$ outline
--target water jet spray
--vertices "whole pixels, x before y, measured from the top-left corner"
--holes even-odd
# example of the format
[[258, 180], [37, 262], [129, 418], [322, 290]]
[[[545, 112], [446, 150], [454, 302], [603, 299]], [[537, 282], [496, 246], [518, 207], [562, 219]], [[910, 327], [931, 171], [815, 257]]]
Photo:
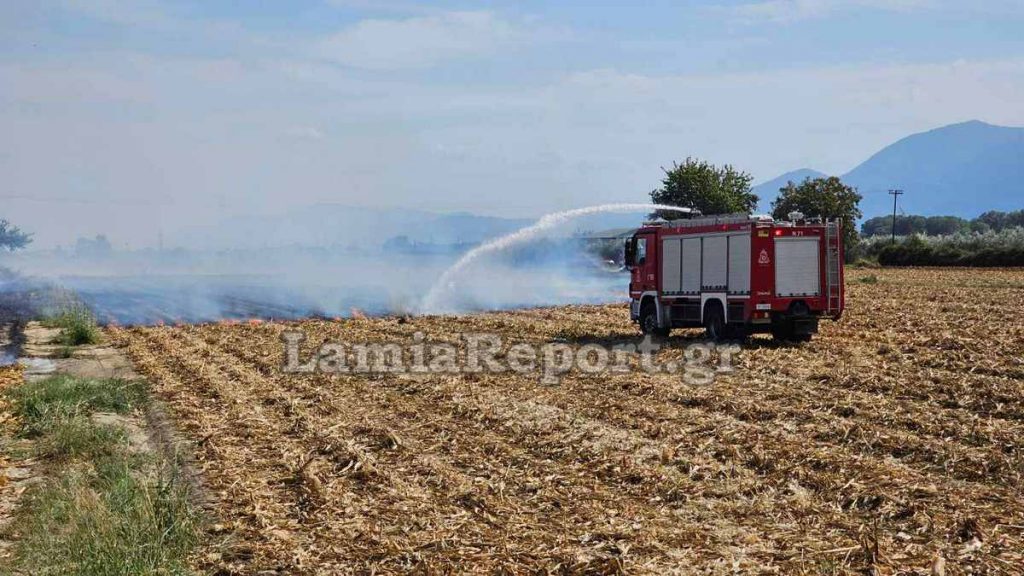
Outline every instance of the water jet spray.
[[579, 217], [601, 213], [615, 213], [641, 211], [663, 210], [684, 213], [692, 213], [691, 209], [672, 205], [632, 203], [616, 203], [578, 208], [545, 215], [533, 224], [501, 237], [488, 241], [469, 251], [445, 271], [430, 289], [420, 305], [419, 313], [432, 313], [443, 312], [442, 299], [447, 293], [452, 284], [465, 269], [484, 256], [502, 251], [512, 247], [530, 242], [558, 225]]

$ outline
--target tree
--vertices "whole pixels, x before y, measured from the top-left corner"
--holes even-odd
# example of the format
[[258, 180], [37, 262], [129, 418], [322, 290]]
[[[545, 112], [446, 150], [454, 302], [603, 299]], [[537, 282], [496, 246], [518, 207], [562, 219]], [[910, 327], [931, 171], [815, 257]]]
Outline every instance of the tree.
[[925, 233], [930, 236], [943, 236], [955, 234], [969, 227], [968, 223], [961, 218], [954, 216], [931, 216], [926, 219], [925, 228]]
[[920, 234], [925, 233], [926, 229], [927, 219], [923, 216], [915, 215], [899, 216], [896, 221], [896, 234], [899, 236], [909, 236], [915, 234]]
[[977, 233], [986, 233], [991, 231], [991, 226], [985, 222], [979, 219], [975, 219], [970, 222], [970, 231]]
[[844, 245], [850, 255], [858, 240], [855, 221], [863, 215], [858, 206], [862, 197], [856, 189], [843, 183], [838, 177], [814, 178], [808, 178], [798, 185], [791, 181], [784, 187], [780, 189], [780, 194], [772, 204], [772, 216], [779, 220], [785, 220], [792, 211], [800, 212], [808, 217], [839, 218], [842, 222]]
[[13, 226], [5, 219], [0, 219], [0, 249], [4, 249], [12, 251], [23, 248], [31, 242], [31, 234], [23, 232], [17, 227]]
[[1007, 225], [1010, 227], [1024, 227], [1024, 210], [1018, 210], [1007, 213]]
[[892, 216], [878, 216], [865, 220], [861, 226], [861, 235], [870, 237], [871, 236], [882, 236], [890, 233], [890, 228], [892, 220]]
[[[665, 174], [661, 188], [650, 192], [653, 203], [693, 208], [707, 215], [734, 213], [749, 213], [755, 211], [759, 198], [751, 192], [752, 176], [744, 172], [737, 171], [730, 164], [719, 168], [707, 162], [688, 157], [682, 164], [674, 163], [671, 170], [662, 169]], [[667, 218], [673, 217], [671, 211], [655, 211], [652, 216]]]
[[1000, 231], [1005, 227], [1007, 220], [1007, 214], [1000, 211], [987, 211], [979, 216], [976, 220], [987, 225], [988, 228], [996, 231]]
[[87, 258], [103, 258], [108, 256], [113, 252], [113, 248], [108, 238], [104, 234], [96, 235], [94, 239], [80, 238], [76, 241], [75, 250], [76, 256]]
[[1010, 212], [992, 211], [988, 211], [980, 215], [976, 220], [985, 224], [992, 230], [997, 232], [1006, 229], [1016, 227], [1024, 227], [1024, 210], [1019, 210]]

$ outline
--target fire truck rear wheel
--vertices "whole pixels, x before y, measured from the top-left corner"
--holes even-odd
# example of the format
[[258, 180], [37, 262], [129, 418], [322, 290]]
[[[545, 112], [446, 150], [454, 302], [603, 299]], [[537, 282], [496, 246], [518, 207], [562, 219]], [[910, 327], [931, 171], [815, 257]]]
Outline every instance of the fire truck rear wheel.
[[779, 326], [773, 326], [771, 332], [774, 339], [778, 341], [798, 342], [807, 342], [811, 340], [812, 334], [806, 333], [796, 334], [790, 322], [788, 321]]
[[720, 306], [710, 305], [705, 313], [705, 326], [707, 338], [713, 341], [719, 341], [723, 340], [727, 337], [726, 330], [725, 320]]
[[730, 340], [734, 340], [741, 344], [746, 342], [749, 336], [749, 334], [745, 326], [741, 325], [734, 325], [726, 324], [727, 336]]
[[645, 334], [661, 337], [667, 337], [671, 329], [659, 327], [656, 308], [651, 302], [647, 302], [641, 307], [640, 318], [640, 323], [641, 331]]

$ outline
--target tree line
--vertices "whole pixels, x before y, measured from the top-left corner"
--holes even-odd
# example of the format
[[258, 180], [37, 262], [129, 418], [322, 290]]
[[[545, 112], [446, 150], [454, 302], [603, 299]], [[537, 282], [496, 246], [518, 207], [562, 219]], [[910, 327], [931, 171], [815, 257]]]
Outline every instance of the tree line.
[[[976, 218], [966, 219], [955, 216], [939, 216], [897, 215], [895, 221], [895, 235], [900, 236], [908, 236], [916, 234], [931, 236], [945, 236], [957, 234], [996, 232], [1024, 226], [1024, 209], [1010, 212], [988, 211]], [[891, 235], [893, 228], [893, 217], [889, 215], [867, 219], [861, 226], [861, 234], [866, 237]]]

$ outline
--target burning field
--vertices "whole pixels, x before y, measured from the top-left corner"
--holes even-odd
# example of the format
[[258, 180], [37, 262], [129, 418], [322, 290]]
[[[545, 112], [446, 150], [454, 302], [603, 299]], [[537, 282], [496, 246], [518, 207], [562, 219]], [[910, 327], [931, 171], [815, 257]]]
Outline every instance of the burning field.
[[[198, 569], [222, 573], [734, 573], [1018, 573], [1024, 570], [1024, 390], [1024, 270], [849, 270], [847, 315], [838, 323], [827, 323], [809, 345], [781, 346], [766, 338], [752, 338], [733, 359], [735, 369], [701, 385], [669, 373], [567, 373], [557, 385], [542, 384], [538, 373], [285, 374], [284, 331], [304, 331], [303, 355], [324, 342], [407, 342], [420, 331], [428, 342], [459, 342], [459, 333], [486, 331], [513, 343], [617, 344], [638, 340], [624, 305], [551, 308], [455, 317], [378, 318], [109, 329], [166, 404], [199, 469], [210, 514], [205, 543], [193, 560]], [[702, 335], [681, 330], [657, 354], [659, 361], [678, 360]]]

